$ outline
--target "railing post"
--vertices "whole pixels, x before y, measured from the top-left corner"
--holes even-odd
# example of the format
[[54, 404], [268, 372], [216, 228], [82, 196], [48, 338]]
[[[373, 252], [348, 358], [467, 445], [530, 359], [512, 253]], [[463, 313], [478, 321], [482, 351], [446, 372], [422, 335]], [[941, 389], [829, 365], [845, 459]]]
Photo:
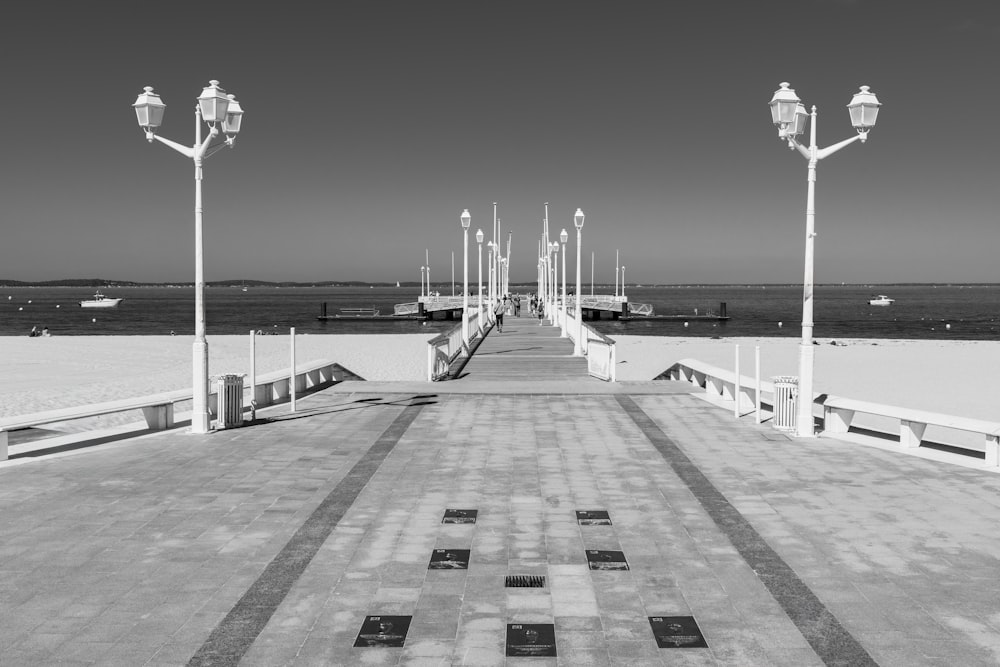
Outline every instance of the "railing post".
[[984, 462], [987, 467], [996, 467], [1000, 466], [1000, 442], [997, 435], [993, 434], [986, 434], [985, 439], [985, 458]]
[[613, 341], [610, 344], [610, 382], [616, 382], [616, 347]]
[[435, 350], [435, 346], [430, 342], [428, 342], [427, 382], [434, 382], [434, 372]]
[[739, 346], [737, 343], [735, 347], [734, 372], [735, 376], [734, 383], [734, 417], [738, 419], [740, 418], [741, 389], [740, 366], [740, 351]]
[[758, 424], [762, 423], [761, 404], [762, 406], [761, 391], [760, 351], [760, 347], [759, 345], [755, 347], [755, 383], [756, 423]]
[[289, 381], [290, 403], [290, 412], [294, 413], [296, 410], [296, 367], [295, 344], [295, 327], [290, 327], [290, 361], [291, 365]]
[[[249, 403], [251, 411], [251, 420], [255, 419], [256, 401], [256, 378], [255, 363], [256, 359], [255, 350], [255, 330], [250, 329], [250, 357], [249, 380]], [[324, 301], [324, 311], [326, 305]]]

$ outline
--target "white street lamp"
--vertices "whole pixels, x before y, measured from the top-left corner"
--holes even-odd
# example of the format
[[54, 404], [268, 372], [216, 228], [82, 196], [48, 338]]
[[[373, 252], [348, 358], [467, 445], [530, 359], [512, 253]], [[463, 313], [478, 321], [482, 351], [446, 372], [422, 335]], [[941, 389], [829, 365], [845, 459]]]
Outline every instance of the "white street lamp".
[[566, 255], [565, 246], [568, 239], [568, 234], [565, 229], [562, 229], [559, 236], [562, 247], [562, 307], [561, 330], [561, 337], [566, 338], [568, 334], [566, 325], [568, 313], [566, 281]]
[[468, 290], [468, 231], [471, 221], [471, 216], [467, 208], [460, 216], [461, 225], [463, 230], [463, 298], [462, 321], [462, 338], [464, 347], [468, 350], [469, 342]]
[[622, 282], [621, 291], [621, 295], [624, 299], [625, 295], [625, 265], [621, 265], [621, 284]]
[[425, 293], [424, 292], [424, 276], [425, 266], [421, 266], [420, 268], [421, 272], [421, 292], [420, 297], [424, 297]]
[[508, 257], [501, 256], [500, 260], [501, 264], [500, 278], [501, 292], [505, 297], [508, 293], [509, 289], [509, 276]]
[[540, 239], [538, 248], [539, 252], [538, 265], [538, 281], [539, 285], [538, 294], [538, 303], [539, 307], [543, 308], [547, 306], [546, 301], [548, 292], [547, 283], [547, 275], [545, 251], [542, 246], [542, 242]]
[[578, 208], [574, 216], [574, 223], [577, 233], [576, 288], [575, 324], [576, 332], [574, 343], [574, 356], [583, 356], [583, 350], [581, 342], [581, 338], [583, 330], [582, 321], [581, 286], [581, 234], [585, 219], [582, 209]]
[[495, 289], [496, 275], [496, 252], [495, 254], [496, 245], [492, 240], [487, 243], [489, 251], [489, 268], [488, 295], [489, 305], [488, 310], [491, 322], [495, 321], [495, 305], [496, 293]]
[[[848, 107], [853, 125], [857, 132], [855, 136], [822, 149], [816, 144], [817, 122], [816, 106], [812, 107], [811, 114], [806, 114], [805, 108], [787, 82], [782, 82], [769, 103], [773, 123], [778, 129], [779, 138], [787, 141], [789, 148], [797, 150], [808, 160], [805, 255], [802, 333], [799, 353], [799, 380], [796, 431], [797, 436], [808, 437], [814, 436], [813, 399], [814, 348], [813, 343], [813, 300], [816, 168], [818, 161], [856, 141], [865, 142], [869, 130], [874, 126], [880, 104], [868, 86], [861, 86], [860, 92], [854, 95]], [[804, 131], [807, 116], [811, 116], [810, 143], [807, 148], [798, 142], [797, 137]]]
[[[227, 95], [216, 80], [212, 80], [199, 96], [195, 111], [196, 121], [196, 133], [194, 146], [185, 146], [161, 137], [156, 133], [163, 120], [165, 105], [151, 87], [146, 86], [133, 105], [139, 126], [144, 130], [147, 139], [151, 144], [155, 139], [194, 161], [195, 176], [195, 336], [192, 348], [193, 401], [191, 427], [193, 433], [208, 433], [210, 429], [210, 415], [208, 409], [208, 347], [205, 322], [202, 181], [202, 167], [204, 160], [213, 155], [224, 146], [232, 147], [241, 128], [243, 110], [233, 95]], [[202, 141], [202, 120], [209, 125], [208, 136]], [[221, 133], [225, 135], [225, 142], [214, 144], [210, 143]]]
[[482, 279], [482, 244], [485, 236], [480, 228], [476, 233], [476, 239], [478, 246], [478, 261], [477, 284], [478, 305], [477, 326], [480, 337], [482, 336], [483, 330], [483, 321], [484, 317], [483, 308]]
[[553, 258], [551, 272], [550, 270], [552, 290], [550, 314], [551, 314], [551, 322], [552, 326], [558, 326], [557, 316], [555, 315], [558, 302], [558, 260], [559, 244], [554, 241], [550, 243], [550, 248]]

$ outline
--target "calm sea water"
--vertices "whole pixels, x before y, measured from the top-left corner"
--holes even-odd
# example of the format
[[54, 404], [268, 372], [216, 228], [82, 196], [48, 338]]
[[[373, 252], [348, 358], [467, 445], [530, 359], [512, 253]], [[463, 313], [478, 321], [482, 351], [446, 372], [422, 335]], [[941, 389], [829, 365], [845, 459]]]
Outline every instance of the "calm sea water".
[[[916, 339], [1000, 340], [1000, 285], [906, 286], [819, 286], [815, 294], [815, 336], [821, 338], [889, 338]], [[342, 308], [378, 308], [383, 314], [392, 313], [394, 304], [415, 301], [418, 290], [403, 288], [250, 288], [246, 293], [237, 287], [211, 287], [206, 289], [206, 313], [208, 334], [244, 334], [252, 329], [286, 334], [293, 325], [299, 333], [415, 333], [444, 331], [455, 324], [447, 321], [318, 321], [323, 301], [332, 315]], [[118, 309], [82, 309], [78, 301], [92, 297], [93, 288], [0, 288], [0, 335], [26, 335], [32, 326], [48, 327], [53, 335], [193, 335], [194, 306], [193, 288], [111, 288], [103, 290], [108, 297], [125, 297]], [[730, 320], [725, 322], [691, 320], [661, 321], [598, 322], [597, 329], [609, 334], [681, 336], [800, 336], [802, 287], [800, 286], [712, 286], [628, 288], [630, 301], [653, 304], [656, 314], [690, 316], [718, 310], [724, 301]], [[887, 308], [867, 305], [872, 294], [887, 294], [897, 301]], [[613, 293], [614, 288], [596, 288], [598, 293]]]

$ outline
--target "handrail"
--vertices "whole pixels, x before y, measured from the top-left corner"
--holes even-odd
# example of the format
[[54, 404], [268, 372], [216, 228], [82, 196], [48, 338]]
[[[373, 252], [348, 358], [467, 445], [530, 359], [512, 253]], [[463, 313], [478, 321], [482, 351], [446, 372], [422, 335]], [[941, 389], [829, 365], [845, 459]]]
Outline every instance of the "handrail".
[[[822, 394], [814, 398], [813, 404], [823, 409], [823, 433], [835, 437], [849, 432], [856, 413], [898, 421], [898, 431], [892, 432], [866, 426], [864, 430], [884, 434], [897, 439], [903, 451], [912, 451], [921, 445], [927, 427], [932, 426], [947, 430], [979, 434], [982, 438], [982, 448], [959, 443], [937, 443], [978, 456], [984, 455], [984, 467], [993, 468], [1000, 467], [1000, 422], [957, 416], [830, 395]], [[749, 404], [751, 410], [760, 410], [762, 405], [774, 409], [775, 386], [771, 381], [761, 381], [761, 397], [756, 397], [752, 379], [741, 374], [738, 382], [734, 372], [692, 359], [683, 359], [674, 364], [658, 377], [687, 381], [711, 394], [730, 400], [741, 400], [740, 409]]]
[[[192, 389], [181, 389], [142, 396], [19, 415], [0, 419], [0, 462], [8, 458], [8, 431], [35, 426], [142, 409], [148, 427], [153, 430], [162, 430], [174, 427], [174, 405], [192, 399]], [[289, 368], [268, 373], [258, 377], [253, 388], [254, 405], [261, 407], [282, 401], [290, 396], [291, 382]], [[351, 374], [329, 358], [295, 365], [294, 374], [295, 387], [299, 391], [327, 385], [336, 381], [334, 373], [339, 369], [349, 375]], [[209, 392], [209, 414], [217, 414], [218, 392]], [[244, 386], [244, 392], [251, 392], [250, 386]]]
[[760, 384], [761, 388], [761, 397], [757, 397], [753, 378], [740, 374], [738, 383], [736, 373], [693, 359], [682, 359], [674, 364], [656, 379], [668, 377], [672, 380], [683, 380], [702, 388], [708, 393], [733, 401], [738, 390], [741, 408], [760, 411], [763, 405], [773, 410], [775, 389], [773, 382], [761, 380]]
[[[583, 355], [587, 358], [589, 375], [611, 382], [616, 382], [616, 362], [615, 341], [611, 338], [602, 334], [585, 322], [581, 322], [582, 334], [580, 344]], [[575, 344], [577, 333], [575, 313], [566, 308], [565, 313], [567, 320], [566, 330], [569, 337]]]
[[944, 429], [978, 434], [982, 436], [983, 449], [973, 448], [960, 444], [947, 443], [953, 447], [984, 455], [986, 467], [1000, 467], [1000, 422], [970, 418], [829, 395], [822, 395], [815, 401], [823, 407], [825, 433], [838, 434], [848, 433], [856, 413], [888, 418], [898, 421], [898, 432], [890, 435], [898, 436], [900, 447], [913, 450], [921, 445], [927, 426], [939, 427]]
[[[462, 321], [450, 329], [429, 340], [428, 346], [427, 382], [433, 382], [443, 379], [448, 376], [451, 366], [460, 355], [469, 355], [472, 342], [480, 338], [479, 323], [479, 312], [470, 310], [468, 319], [469, 335], [469, 348], [464, 343], [462, 332], [463, 325]], [[490, 323], [488, 319], [484, 322], [483, 335], [488, 331]]]
[[584, 322], [583, 326], [587, 333], [586, 353], [589, 374], [600, 379], [612, 382], [616, 382], [616, 360], [615, 341], [597, 331]]

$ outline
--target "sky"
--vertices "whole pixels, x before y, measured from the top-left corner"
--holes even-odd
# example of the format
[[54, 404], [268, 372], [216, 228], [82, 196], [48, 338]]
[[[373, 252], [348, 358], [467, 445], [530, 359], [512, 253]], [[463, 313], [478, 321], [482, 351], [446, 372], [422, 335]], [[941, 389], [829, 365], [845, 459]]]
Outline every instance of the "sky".
[[802, 283], [807, 162], [777, 139], [767, 104], [780, 83], [787, 80], [807, 106], [818, 106], [818, 144], [823, 147], [854, 135], [846, 108], [859, 85], [869, 85], [884, 106], [866, 144], [855, 143], [818, 164], [815, 280], [821, 283], [1000, 282], [995, 250], [1000, 244], [1000, 130], [991, 117], [999, 107], [1000, 4], [993, 0], [913, 3], [909, 0], [529, 1], [367, 1], [316, 3], [89, 3], [16, 0], [6, 8], [1, 44], [8, 94], [0, 115], [5, 135], [0, 153], [0, 279], [39, 280], [80, 277], [157, 282], [194, 280], [194, 171], [192, 161], [160, 143], [146, 143], [131, 106], [145, 85], [153, 86], [167, 106], [161, 136], [185, 144], [194, 143], [194, 100], [212, 78], [238, 97], [245, 112], [239, 140], [204, 163], [205, 279], [418, 281], [428, 253], [434, 282], [462, 274], [461, 210], [470, 209], [470, 282], [476, 277], [475, 229], [492, 236], [493, 202], [498, 203], [502, 239], [512, 232], [511, 279], [533, 281], [545, 201], [552, 235], [569, 230], [567, 273], [575, 272], [576, 239], [571, 217], [579, 206], [586, 214], [581, 250], [584, 281], [589, 279], [592, 252], [598, 284], [614, 282], [617, 250], [629, 283]]

